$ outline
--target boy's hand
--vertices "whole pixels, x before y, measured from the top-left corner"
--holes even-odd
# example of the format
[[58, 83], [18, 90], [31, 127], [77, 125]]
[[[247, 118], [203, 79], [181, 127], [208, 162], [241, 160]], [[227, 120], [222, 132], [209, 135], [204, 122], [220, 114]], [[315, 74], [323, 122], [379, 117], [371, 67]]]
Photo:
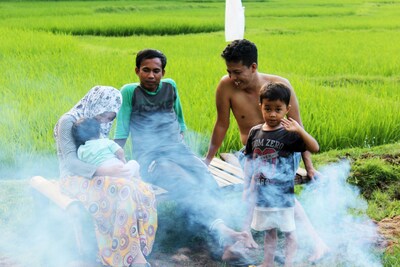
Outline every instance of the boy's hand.
[[297, 121], [291, 118], [287, 119], [288, 118], [283, 118], [281, 121], [282, 126], [288, 131], [291, 132], [297, 132], [302, 128], [298, 123]]

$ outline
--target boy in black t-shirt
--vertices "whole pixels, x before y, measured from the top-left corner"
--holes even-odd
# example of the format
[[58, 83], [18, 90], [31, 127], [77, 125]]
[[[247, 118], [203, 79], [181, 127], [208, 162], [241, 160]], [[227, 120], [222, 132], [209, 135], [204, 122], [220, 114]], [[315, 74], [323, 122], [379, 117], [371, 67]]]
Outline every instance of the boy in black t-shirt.
[[[245, 187], [244, 196], [249, 205], [249, 213], [245, 225], [245, 231], [249, 231], [250, 227], [257, 231], [265, 231], [265, 253], [263, 266], [273, 266], [275, 252], [277, 240], [277, 230], [284, 232], [286, 237], [285, 252], [285, 266], [292, 266], [293, 259], [295, 254], [297, 245], [295, 233], [294, 212], [294, 178], [296, 170], [298, 153], [307, 150], [311, 152], [318, 152], [319, 146], [316, 140], [309, 134], [294, 120], [285, 118], [290, 108], [290, 89], [282, 83], [267, 83], [260, 89], [260, 106], [265, 123], [253, 127], [250, 131], [246, 146], [245, 179]], [[255, 243], [251, 236], [250, 243]]]

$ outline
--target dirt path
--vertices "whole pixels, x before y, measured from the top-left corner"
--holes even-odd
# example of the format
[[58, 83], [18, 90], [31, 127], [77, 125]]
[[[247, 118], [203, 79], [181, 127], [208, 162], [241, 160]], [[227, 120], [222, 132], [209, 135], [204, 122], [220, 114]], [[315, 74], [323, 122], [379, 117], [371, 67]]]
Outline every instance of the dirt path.
[[385, 238], [387, 243], [386, 246], [386, 250], [388, 253], [392, 253], [394, 248], [396, 245], [400, 245], [399, 243], [400, 237], [400, 215], [392, 218], [386, 218], [378, 222], [378, 230]]

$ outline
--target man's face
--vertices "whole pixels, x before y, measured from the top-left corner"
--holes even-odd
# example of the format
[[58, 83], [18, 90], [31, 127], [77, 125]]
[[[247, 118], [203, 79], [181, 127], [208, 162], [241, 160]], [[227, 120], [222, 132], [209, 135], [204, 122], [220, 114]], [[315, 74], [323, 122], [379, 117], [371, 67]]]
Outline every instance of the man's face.
[[245, 89], [248, 85], [252, 79], [257, 67], [256, 63], [253, 63], [251, 66], [247, 67], [248, 66], [242, 64], [242, 62], [226, 62], [227, 70], [228, 74], [230, 78], [233, 82], [236, 87], [241, 89]]
[[135, 71], [138, 76], [139, 77], [141, 86], [147, 90], [151, 91], [155, 91], [158, 87], [159, 83], [165, 72], [162, 68], [162, 64], [160, 59], [158, 58], [153, 58], [151, 59], [146, 59], [141, 62], [140, 69], [136, 68]]

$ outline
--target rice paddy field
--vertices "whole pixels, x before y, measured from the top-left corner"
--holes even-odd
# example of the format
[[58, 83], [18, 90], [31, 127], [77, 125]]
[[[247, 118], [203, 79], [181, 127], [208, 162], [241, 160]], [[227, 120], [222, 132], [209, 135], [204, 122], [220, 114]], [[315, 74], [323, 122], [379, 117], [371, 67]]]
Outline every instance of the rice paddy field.
[[[0, 186], [5, 197], [0, 206], [0, 224], [12, 232], [16, 226], [8, 219], [14, 216], [22, 222], [24, 214], [9, 207], [15, 205], [31, 212], [26, 204], [32, 199], [26, 196], [27, 181], [22, 179], [34, 174], [54, 177], [57, 173], [56, 151], [53, 136], [53, 128], [59, 117], [68, 110], [94, 85], [108, 85], [120, 88], [127, 83], [139, 81], [134, 72], [134, 60], [137, 52], [145, 47], [162, 50], [168, 58], [165, 77], [173, 78], [177, 83], [189, 131], [186, 135], [187, 143], [201, 156], [206, 153], [216, 116], [215, 89], [222, 76], [227, 74], [225, 64], [220, 55], [227, 44], [224, 34], [225, 0], [198, 0], [148, 1], [144, 0], [86, 1], [0, 1], [0, 178], [5, 180]], [[397, 150], [400, 137], [400, 0], [272, 0], [242, 1], [246, 18], [245, 38], [256, 43], [259, 53], [258, 71], [282, 76], [290, 80], [299, 99], [301, 116], [306, 129], [319, 141], [321, 152], [332, 153], [341, 149], [352, 149], [366, 151], [385, 144], [385, 152], [398, 160], [398, 154], [389, 154], [391, 143]], [[231, 126], [219, 152], [235, 151], [241, 148], [238, 130], [232, 115]], [[398, 215], [398, 197], [395, 183], [392, 189], [395, 201], [383, 191], [374, 196], [379, 203], [393, 204], [391, 216]], [[386, 255], [385, 266], [400, 266], [398, 246], [394, 256]], [[389, 217], [387, 213], [377, 216], [379, 206], [373, 211], [377, 218]], [[393, 179], [398, 181], [398, 165], [394, 165], [397, 173]], [[10, 178], [23, 178], [12, 182]], [[385, 203], [378, 200], [385, 197]]]

